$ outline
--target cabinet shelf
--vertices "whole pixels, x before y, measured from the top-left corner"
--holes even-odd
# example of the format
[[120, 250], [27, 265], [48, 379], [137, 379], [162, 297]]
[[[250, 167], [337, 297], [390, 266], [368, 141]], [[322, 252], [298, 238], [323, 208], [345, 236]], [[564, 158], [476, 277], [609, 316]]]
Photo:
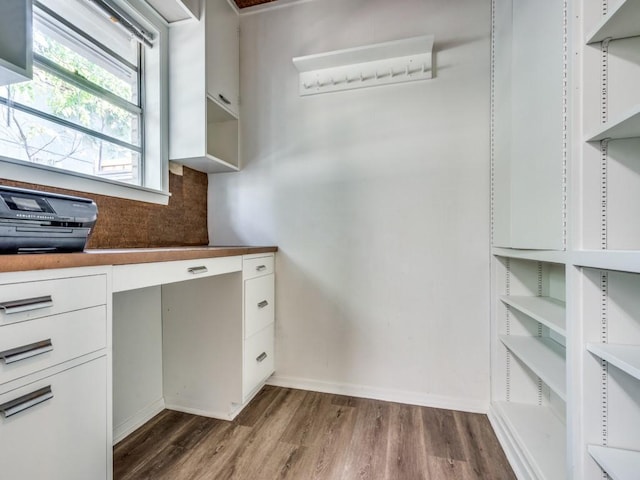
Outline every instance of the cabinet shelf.
[[636, 451], [592, 445], [588, 445], [588, 450], [590, 454], [594, 459], [609, 476], [613, 480], [636, 480], [640, 471], [640, 452]]
[[587, 44], [600, 42], [608, 38], [617, 39], [632, 37], [640, 35], [640, 25], [637, 20], [640, 16], [640, 2], [633, 0], [624, 0], [615, 8], [605, 16], [588, 36], [586, 42]]
[[549, 338], [543, 337], [510, 336], [504, 335], [500, 335], [500, 339], [505, 346], [549, 386], [561, 399], [566, 401], [566, 371], [565, 348]]
[[584, 267], [633, 273], [640, 273], [640, 251], [634, 250], [583, 250], [573, 252], [571, 258], [573, 264]]
[[639, 380], [640, 380], [640, 346], [634, 345], [604, 344], [588, 343], [587, 350], [613, 365], [628, 374]]
[[534, 471], [536, 478], [548, 480], [564, 480], [566, 465], [566, 428], [558, 416], [548, 407], [507, 402], [495, 402], [494, 406], [497, 413], [511, 434], [529, 464]]
[[517, 249], [498, 247], [492, 247], [492, 254], [496, 256], [511, 258], [515, 258], [527, 260], [541, 261], [551, 263], [565, 264], [567, 255], [565, 251], [555, 250], [541, 250]]
[[607, 139], [614, 140], [619, 139], [640, 137], [640, 104], [634, 107], [617, 118], [602, 125], [600, 129], [588, 136], [587, 142], [594, 142]]
[[506, 296], [502, 295], [500, 300], [546, 326], [555, 332], [563, 336], [566, 336], [565, 320], [566, 314], [565, 302], [554, 298], [548, 297], [516, 296]]

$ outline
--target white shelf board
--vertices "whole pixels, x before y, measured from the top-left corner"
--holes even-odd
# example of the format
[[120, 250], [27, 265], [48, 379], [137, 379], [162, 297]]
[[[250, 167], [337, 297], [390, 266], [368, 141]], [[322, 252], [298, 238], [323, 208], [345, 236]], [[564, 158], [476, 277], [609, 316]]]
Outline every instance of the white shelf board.
[[640, 23], [638, 20], [640, 17], [640, 1], [636, 0], [623, 0], [615, 7], [610, 10], [595, 27], [587, 37], [586, 44], [600, 42], [608, 38], [617, 39], [640, 36]]
[[560, 300], [550, 297], [516, 296], [500, 296], [500, 300], [546, 326], [555, 332], [566, 337], [566, 303]]
[[588, 445], [588, 451], [595, 460], [607, 473], [612, 480], [637, 480], [640, 475], [640, 452], [636, 451], [592, 445]]
[[624, 250], [578, 250], [571, 253], [570, 258], [571, 263], [578, 266], [584, 267], [635, 273], [640, 273], [640, 251], [632, 250], [622, 251]]
[[640, 345], [603, 344], [589, 343], [587, 346], [587, 350], [613, 365], [628, 374], [640, 380]]
[[551, 250], [540, 250], [518, 249], [499, 247], [492, 247], [492, 254], [496, 256], [529, 260], [540, 261], [551, 263], [565, 264], [566, 262], [567, 255], [565, 251]]
[[235, 172], [239, 171], [238, 166], [233, 165], [223, 160], [208, 154], [204, 157], [177, 159], [173, 160], [176, 162], [198, 171], [206, 173], [220, 173]]
[[292, 60], [299, 73], [299, 94], [303, 96], [345, 90], [428, 79], [432, 78], [432, 55], [434, 39], [432, 34], [334, 51], [292, 58]]
[[293, 62], [299, 72], [304, 72], [377, 61], [392, 58], [423, 54], [432, 52], [434, 35], [425, 35], [410, 38], [374, 44], [293, 58]]
[[505, 346], [549, 386], [561, 399], [566, 401], [566, 371], [565, 348], [558, 343], [546, 337], [509, 336], [505, 335], [500, 335], [500, 339]]
[[587, 137], [587, 142], [594, 142], [607, 139], [614, 140], [619, 139], [640, 137], [640, 105], [636, 105], [630, 110], [601, 126], [601, 128]]
[[529, 464], [533, 468], [537, 478], [547, 480], [566, 480], [566, 430], [565, 426], [558, 416], [548, 407], [508, 402], [494, 402], [494, 409], [508, 429]]

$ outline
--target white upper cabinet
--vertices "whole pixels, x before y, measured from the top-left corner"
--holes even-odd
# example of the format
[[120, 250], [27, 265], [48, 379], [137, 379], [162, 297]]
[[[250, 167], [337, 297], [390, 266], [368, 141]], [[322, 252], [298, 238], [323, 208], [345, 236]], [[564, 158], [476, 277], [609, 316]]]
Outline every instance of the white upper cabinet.
[[0, 5], [0, 85], [21, 82], [31, 79], [32, 73], [32, 2], [28, 0], [1, 0]]
[[200, 171], [211, 173], [237, 171], [239, 167], [239, 119], [238, 115], [239, 69], [239, 16], [226, 0], [205, 0], [203, 4], [199, 22], [180, 22], [172, 25], [170, 31], [170, 122], [170, 133], [169, 152], [170, 159]]
[[207, 44], [207, 94], [231, 111], [235, 116], [239, 116], [239, 17], [226, 0], [208, 0], [206, 16]]

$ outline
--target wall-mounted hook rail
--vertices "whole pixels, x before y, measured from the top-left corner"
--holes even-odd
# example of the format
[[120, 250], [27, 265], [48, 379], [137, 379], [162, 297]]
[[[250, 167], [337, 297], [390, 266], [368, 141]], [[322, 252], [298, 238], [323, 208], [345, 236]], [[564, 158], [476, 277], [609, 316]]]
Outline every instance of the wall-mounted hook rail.
[[300, 81], [299, 91], [300, 95], [308, 95], [373, 86], [423, 80], [432, 78], [432, 61], [433, 35], [428, 35], [389, 42], [294, 58], [293, 61], [299, 72]]

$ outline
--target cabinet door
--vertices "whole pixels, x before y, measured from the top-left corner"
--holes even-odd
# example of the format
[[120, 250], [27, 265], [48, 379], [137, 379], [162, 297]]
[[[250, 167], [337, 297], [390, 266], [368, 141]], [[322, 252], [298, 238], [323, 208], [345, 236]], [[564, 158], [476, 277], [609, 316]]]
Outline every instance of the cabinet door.
[[[0, 406], [18, 399], [26, 399], [27, 395], [39, 392], [38, 398], [32, 400], [33, 406], [7, 417], [0, 415], [0, 462], [3, 479], [38, 479], [93, 480], [106, 479], [109, 468], [108, 461], [107, 428], [112, 428], [107, 423], [107, 369], [106, 356], [94, 360], [11, 391], [0, 394]], [[49, 387], [51, 391], [48, 396], [43, 391]]]
[[1, 0], [0, 5], [0, 85], [24, 81], [30, 79], [32, 75], [32, 36], [31, 32], [32, 18], [32, 2], [25, 0]]
[[239, 17], [226, 0], [207, 0], [206, 9], [206, 40], [207, 74], [207, 92], [209, 96], [229, 110], [237, 117], [239, 110]]

